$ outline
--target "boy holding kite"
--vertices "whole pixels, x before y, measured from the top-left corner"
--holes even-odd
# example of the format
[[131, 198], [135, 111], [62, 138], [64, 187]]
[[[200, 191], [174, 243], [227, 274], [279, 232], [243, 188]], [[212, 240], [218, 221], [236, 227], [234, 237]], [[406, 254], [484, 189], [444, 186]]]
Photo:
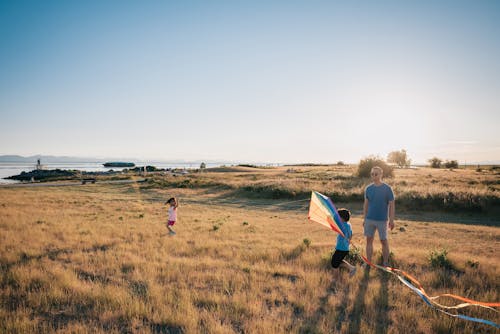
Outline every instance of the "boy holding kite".
[[347, 262], [344, 258], [349, 254], [349, 247], [350, 241], [352, 237], [352, 230], [350, 222], [349, 224], [350, 216], [350, 211], [343, 208], [336, 211], [340, 217], [340, 222], [339, 226], [344, 236], [338, 234], [337, 239], [335, 251], [332, 256], [331, 263], [332, 267], [335, 268], [343, 267], [349, 270], [349, 274], [352, 278], [356, 272], [356, 267]]

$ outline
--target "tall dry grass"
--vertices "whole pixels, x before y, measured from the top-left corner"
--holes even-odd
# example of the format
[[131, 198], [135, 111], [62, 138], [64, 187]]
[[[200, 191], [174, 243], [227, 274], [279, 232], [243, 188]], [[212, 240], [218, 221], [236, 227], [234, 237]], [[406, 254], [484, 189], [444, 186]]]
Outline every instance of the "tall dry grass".
[[[224, 197], [229, 188], [220, 185], [234, 182], [251, 183], [253, 175], [202, 175], [198, 182], [214, 182], [214, 186], [170, 188], [130, 185], [94, 185], [60, 188], [0, 189], [0, 332], [17, 333], [43, 332], [106, 333], [385, 333], [495, 333], [492, 327], [447, 317], [432, 310], [394, 277], [375, 270], [361, 271], [351, 279], [346, 272], [336, 272], [329, 267], [329, 259], [336, 235], [319, 225], [307, 221], [307, 212], [303, 206], [261, 205], [268, 200], [242, 198], [232, 201]], [[397, 220], [397, 227], [390, 235], [393, 261], [398, 267], [415, 275], [431, 295], [449, 292], [484, 301], [498, 301], [500, 288], [498, 252], [500, 237], [498, 226], [477, 226], [415, 220]], [[178, 196], [181, 203], [176, 237], [168, 236], [165, 229], [166, 213], [163, 201], [170, 196]], [[452, 267], [434, 267], [428, 256], [444, 249]], [[470, 307], [465, 313], [499, 322], [498, 313]], [[355, 215], [352, 220], [355, 244], [363, 245], [361, 216]], [[270, 170], [255, 176], [276, 181], [280, 174]]]

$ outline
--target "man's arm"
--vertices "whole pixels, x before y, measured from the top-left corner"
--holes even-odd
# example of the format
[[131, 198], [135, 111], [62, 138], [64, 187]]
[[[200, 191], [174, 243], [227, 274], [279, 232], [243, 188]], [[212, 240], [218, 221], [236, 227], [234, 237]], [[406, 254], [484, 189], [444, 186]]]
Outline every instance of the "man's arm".
[[392, 230], [394, 228], [395, 224], [394, 225], [395, 211], [395, 202], [394, 200], [389, 202], [389, 209], [388, 207], [389, 213], [389, 228]]
[[368, 209], [368, 205], [369, 203], [367, 198], [365, 197], [364, 201], [363, 210], [363, 227], [365, 222]]

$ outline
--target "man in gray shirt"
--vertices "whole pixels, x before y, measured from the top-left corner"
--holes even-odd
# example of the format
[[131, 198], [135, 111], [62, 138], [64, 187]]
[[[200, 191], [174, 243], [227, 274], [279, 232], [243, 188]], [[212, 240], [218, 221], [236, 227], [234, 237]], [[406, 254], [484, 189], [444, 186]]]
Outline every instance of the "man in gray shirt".
[[373, 252], [373, 243], [375, 230], [378, 230], [379, 236], [382, 246], [383, 266], [389, 266], [389, 257], [390, 251], [387, 236], [388, 227], [392, 230], [394, 227], [395, 205], [395, 199], [391, 187], [382, 181], [383, 171], [381, 167], [376, 166], [371, 169], [371, 177], [373, 182], [365, 190], [365, 197], [363, 210], [364, 218], [363, 224], [364, 228], [364, 234], [366, 237], [366, 252], [367, 258], [371, 263]]

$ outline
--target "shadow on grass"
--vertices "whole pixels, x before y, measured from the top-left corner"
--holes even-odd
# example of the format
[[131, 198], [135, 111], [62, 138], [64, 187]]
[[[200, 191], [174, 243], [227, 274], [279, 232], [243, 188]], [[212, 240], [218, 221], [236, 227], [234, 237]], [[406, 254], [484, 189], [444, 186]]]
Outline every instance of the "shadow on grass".
[[281, 259], [282, 257], [285, 261], [289, 261], [297, 259], [306, 249], [306, 246], [303, 245], [299, 245], [297, 246], [291, 250], [287, 250], [282, 252], [281, 255]]
[[[24, 253], [21, 254], [18, 260], [12, 262], [0, 263], [0, 269], [3, 271], [9, 271], [13, 267], [21, 265], [24, 265], [33, 260], [38, 261], [46, 257], [54, 261], [59, 255], [64, 254], [68, 254], [73, 253], [78, 250], [72, 249], [65, 248], [67, 249], [48, 249], [43, 253], [35, 255], [31, 255]], [[96, 244], [91, 247], [82, 249], [79, 251], [86, 253], [101, 251], [106, 251], [116, 245], [116, 241], [112, 243], [100, 244]]]
[[380, 279], [381, 283], [379, 293], [375, 300], [375, 305], [377, 306], [376, 321], [376, 326], [375, 333], [387, 333], [388, 327], [391, 322], [388, 315], [389, 308], [388, 299], [388, 285], [390, 273], [380, 272]]
[[149, 328], [151, 331], [151, 333], [160, 334], [181, 334], [185, 333], [182, 326], [176, 324], [166, 323], [151, 323], [150, 325], [149, 323]]
[[165, 322], [154, 322], [147, 319], [143, 319], [142, 324], [136, 325], [138, 324], [133, 325], [130, 319], [128, 319], [124, 316], [121, 316], [111, 322], [103, 322], [96, 316], [89, 316], [90, 310], [83, 309], [76, 313], [60, 312], [56, 314], [48, 314], [50, 313], [41, 314], [40, 321], [38, 325], [40, 332], [45, 332], [48, 328], [54, 331], [60, 331], [65, 329], [72, 324], [78, 324], [86, 326], [96, 327], [107, 332], [133, 333], [138, 332], [147, 332], [157, 334], [183, 334], [185, 332], [182, 326], [178, 324]]
[[18, 260], [4, 263], [0, 263], [0, 269], [5, 272], [9, 271], [12, 267], [24, 265], [33, 260], [38, 261], [46, 257], [52, 260], [56, 258], [61, 254], [68, 254], [74, 251], [70, 249], [52, 249], [45, 252], [45, 253], [34, 255], [30, 255], [23, 252], [20, 256]]
[[331, 295], [336, 294], [337, 290], [336, 285], [337, 279], [334, 278], [326, 290], [326, 294], [319, 299], [319, 305], [312, 317], [308, 319], [305, 319], [304, 324], [299, 330], [299, 333], [318, 333], [322, 332], [317, 328], [317, 326], [323, 316], [324, 317], [327, 313], [326, 309], [328, 302], [328, 300]]
[[442, 223], [448, 223], [464, 225], [483, 226], [498, 226], [498, 221], [500, 218], [500, 214], [495, 212], [481, 213], [482, 214], [466, 212], [455, 213], [440, 211], [428, 211], [414, 212], [404, 209], [398, 209], [398, 214], [397, 212], [398, 219], [423, 223], [433, 223], [437, 222]]
[[349, 318], [350, 322], [349, 324], [348, 333], [359, 333], [360, 329], [361, 319], [364, 313], [365, 307], [365, 297], [368, 287], [370, 273], [370, 269], [368, 268], [364, 270], [362, 279], [359, 286], [359, 290], [357, 294], [351, 314], [349, 314]]
[[346, 321], [347, 316], [346, 311], [346, 310], [348, 306], [348, 299], [347, 297], [349, 293], [350, 288], [348, 287], [347, 286], [345, 293], [346, 298], [343, 298], [343, 302], [336, 308], [337, 314], [337, 319], [336, 332], [340, 332], [341, 331], [343, 322]]

